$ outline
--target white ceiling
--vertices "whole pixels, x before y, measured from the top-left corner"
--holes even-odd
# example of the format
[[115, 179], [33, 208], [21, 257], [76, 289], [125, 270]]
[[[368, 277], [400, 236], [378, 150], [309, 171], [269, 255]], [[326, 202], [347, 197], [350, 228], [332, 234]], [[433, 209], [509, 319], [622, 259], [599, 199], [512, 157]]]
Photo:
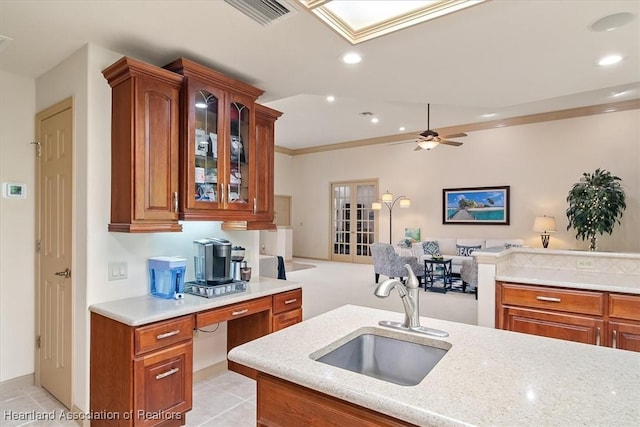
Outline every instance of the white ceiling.
[[[640, 1], [584, 0], [580, 1], [494, 0], [383, 37], [352, 46], [299, 5], [297, 12], [264, 28], [221, 0], [95, 0], [73, 1], [41, 0], [0, 0], [0, 34], [14, 39], [0, 49], [0, 69], [37, 78], [85, 44], [92, 43], [161, 66], [182, 55], [266, 90], [259, 101], [284, 113], [276, 126], [276, 145], [295, 149], [397, 134], [399, 125], [416, 132], [426, 129], [426, 102], [431, 103], [431, 129], [630, 99], [640, 98]], [[598, 19], [621, 11], [634, 13], [634, 21], [611, 32], [593, 32], [588, 26]], [[619, 53], [626, 59], [608, 69], [597, 65], [598, 58], [610, 53]], [[364, 59], [360, 64], [348, 66], [340, 62], [339, 57], [350, 49], [360, 52]], [[372, 112], [381, 120], [375, 126], [360, 112]], [[615, 99], [611, 93], [622, 90], [632, 91]], [[324, 98], [331, 93], [337, 100], [330, 105]], [[484, 113], [499, 113], [491, 119], [480, 118]], [[472, 141], [472, 133], [464, 142]]]

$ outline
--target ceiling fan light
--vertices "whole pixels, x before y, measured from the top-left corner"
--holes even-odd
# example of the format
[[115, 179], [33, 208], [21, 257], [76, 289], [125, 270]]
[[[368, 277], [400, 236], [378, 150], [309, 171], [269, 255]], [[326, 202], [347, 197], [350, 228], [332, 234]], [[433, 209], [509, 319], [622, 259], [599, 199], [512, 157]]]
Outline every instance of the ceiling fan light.
[[430, 150], [435, 147], [440, 144], [437, 141], [433, 140], [421, 140], [423, 141], [419, 141], [418, 144], [422, 149], [426, 150]]

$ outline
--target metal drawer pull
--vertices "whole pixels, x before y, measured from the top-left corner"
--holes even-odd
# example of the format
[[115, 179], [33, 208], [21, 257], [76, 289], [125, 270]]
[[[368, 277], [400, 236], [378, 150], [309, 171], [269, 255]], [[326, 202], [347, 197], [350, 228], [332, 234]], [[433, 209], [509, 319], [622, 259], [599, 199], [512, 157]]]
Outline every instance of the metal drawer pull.
[[234, 311], [233, 310], [232, 315], [235, 316], [247, 313], [249, 310], [245, 308], [246, 309], [243, 309], [238, 311]]
[[540, 301], [553, 302], [561, 302], [561, 300], [560, 298], [550, 297], [541, 296], [537, 296], [536, 299]]
[[297, 298], [293, 298], [295, 299], [286, 300], [284, 303], [287, 305], [293, 303], [297, 301]]
[[600, 327], [597, 327], [596, 330], [596, 345], [599, 346], [600, 346], [600, 340], [601, 342], [600, 335]]
[[614, 349], [617, 348], [617, 330], [613, 330], [612, 333], [612, 346]]
[[156, 380], [159, 380], [163, 378], [167, 377], [176, 373], [179, 371], [179, 368], [174, 368], [162, 373], [155, 376]]
[[173, 196], [174, 212], [178, 212], [179, 209], [178, 204], [178, 193], [174, 191]]
[[174, 330], [169, 332], [157, 335], [157, 337], [156, 337], [158, 340], [170, 337], [176, 335], [180, 333], [180, 330]]

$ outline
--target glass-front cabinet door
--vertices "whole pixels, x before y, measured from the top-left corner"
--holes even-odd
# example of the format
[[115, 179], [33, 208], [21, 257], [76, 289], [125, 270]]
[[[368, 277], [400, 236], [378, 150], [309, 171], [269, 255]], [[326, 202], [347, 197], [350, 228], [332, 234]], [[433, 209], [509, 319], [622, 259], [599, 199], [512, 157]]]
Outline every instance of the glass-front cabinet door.
[[218, 144], [220, 108], [221, 102], [219, 94], [213, 93], [204, 89], [193, 90], [193, 99], [192, 103], [194, 120], [193, 133], [194, 146], [193, 165], [190, 170], [193, 175], [194, 188], [188, 198], [195, 203], [191, 206], [201, 205], [201, 207], [216, 207], [219, 203], [218, 177], [219, 173], [219, 155]]
[[238, 96], [232, 96], [229, 105], [229, 116], [228, 139], [229, 143], [225, 165], [228, 165], [227, 184], [222, 196], [225, 207], [232, 210], [252, 210], [254, 203], [254, 188], [251, 184], [255, 172], [252, 166], [255, 162], [253, 158], [254, 152], [254, 118], [253, 103], [249, 100], [245, 100]]

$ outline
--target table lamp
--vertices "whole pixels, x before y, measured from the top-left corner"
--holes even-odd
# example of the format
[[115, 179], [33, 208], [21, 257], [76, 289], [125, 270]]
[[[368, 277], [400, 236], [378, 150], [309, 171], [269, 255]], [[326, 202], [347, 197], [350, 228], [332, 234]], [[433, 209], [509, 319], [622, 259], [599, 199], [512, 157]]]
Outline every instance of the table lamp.
[[541, 237], [543, 249], [548, 247], [550, 234], [549, 233], [557, 231], [556, 226], [555, 217], [545, 216], [537, 217], [536, 216], [533, 227], [533, 231], [541, 233]]

